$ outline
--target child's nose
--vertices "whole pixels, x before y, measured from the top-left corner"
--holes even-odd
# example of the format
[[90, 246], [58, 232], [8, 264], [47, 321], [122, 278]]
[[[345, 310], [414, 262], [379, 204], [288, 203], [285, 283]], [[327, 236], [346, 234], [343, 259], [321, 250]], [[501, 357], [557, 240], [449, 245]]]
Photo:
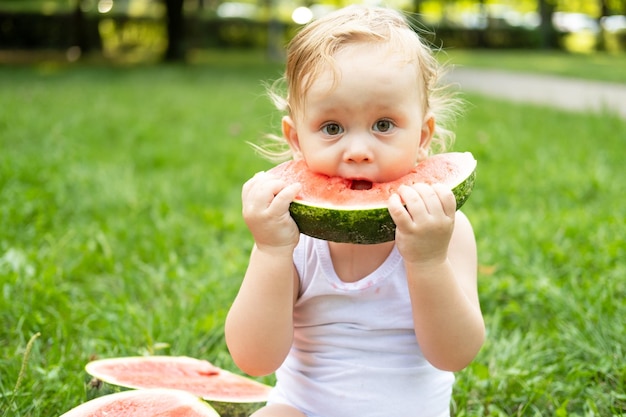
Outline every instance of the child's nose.
[[357, 163], [368, 162], [372, 162], [373, 158], [373, 153], [367, 139], [359, 135], [360, 136], [351, 137], [346, 145], [346, 148], [344, 154], [344, 160], [347, 162]]

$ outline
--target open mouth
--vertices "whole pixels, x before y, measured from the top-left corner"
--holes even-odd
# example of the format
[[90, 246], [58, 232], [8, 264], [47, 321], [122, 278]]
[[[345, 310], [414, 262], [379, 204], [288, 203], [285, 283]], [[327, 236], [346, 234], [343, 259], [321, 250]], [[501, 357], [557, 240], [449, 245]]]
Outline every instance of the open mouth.
[[352, 180], [350, 188], [353, 190], [368, 190], [372, 188], [372, 182], [367, 180]]

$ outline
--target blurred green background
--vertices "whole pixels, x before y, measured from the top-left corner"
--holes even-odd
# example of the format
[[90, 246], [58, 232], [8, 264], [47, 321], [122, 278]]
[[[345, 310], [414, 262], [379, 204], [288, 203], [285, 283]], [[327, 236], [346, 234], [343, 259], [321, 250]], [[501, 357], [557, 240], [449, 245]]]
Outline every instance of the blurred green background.
[[[181, 61], [192, 59], [197, 51], [210, 47], [233, 48], [264, 48], [272, 58], [280, 58], [284, 44], [299, 26], [336, 8], [350, 4], [355, 1], [265, 0], [249, 1], [191, 0], [0, 0], [0, 61], [33, 58], [26, 52], [43, 51], [64, 55], [69, 62], [96, 55], [115, 61], [127, 62]], [[623, 53], [626, 48], [626, 0], [477, 0], [390, 0], [379, 3], [412, 13], [417, 24], [435, 44], [446, 48], [555, 49], [581, 53], [600, 51]]]

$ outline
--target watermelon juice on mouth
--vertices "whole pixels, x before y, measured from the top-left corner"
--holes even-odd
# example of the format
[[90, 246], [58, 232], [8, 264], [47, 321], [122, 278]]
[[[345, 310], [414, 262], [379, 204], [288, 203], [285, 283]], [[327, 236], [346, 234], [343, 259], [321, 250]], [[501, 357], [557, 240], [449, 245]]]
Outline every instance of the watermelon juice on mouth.
[[470, 152], [452, 152], [434, 155], [419, 163], [406, 175], [394, 181], [383, 183], [373, 183], [369, 181], [328, 176], [310, 171], [303, 160], [294, 160], [282, 163], [268, 171], [289, 183], [301, 183], [302, 189], [290, 206], [290, 213], [302, 233], [313, 237], [336, 242], [366, 244], [380, 243], [395, 240], [395, 225], [387, 209], [387, 200], [403, 185], [412, 185], [417, 183], [436, 184], [444, 184], [452, 190], [457, 202], [457, 210], [465, 203], [471, 193], [475, 180], [476, 161]]

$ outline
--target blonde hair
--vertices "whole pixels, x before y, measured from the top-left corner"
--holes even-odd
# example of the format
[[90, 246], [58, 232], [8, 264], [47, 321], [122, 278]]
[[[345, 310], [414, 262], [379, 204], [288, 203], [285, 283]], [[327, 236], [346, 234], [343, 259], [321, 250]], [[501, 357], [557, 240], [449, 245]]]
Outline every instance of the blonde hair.
[[[268, 93], [278, 109], [291, 115], [303, 110], [304, 97], [321, 72], [334, 67], [334, 55], [347, 45], [366, 42], [389, 43], [407, 56], [407, 62], [416, 62], [418, 80], [423, 89], [423, 109], [435, 117], [436, 125], [430, 152], [444, 152], [454, 139], [454, 133], [446, 127], [458, 110], [459, 100], [443, 86], [438, 85], [443, 72], [443, 67], [434, 56], [430, 48], [418, 34], [416, 30], [400, 12], [388, 8], [353, 5], [331, 13], [305, 26], [288, 44], [285, 75], [268, 88]], [[253, 145], [259, 152], [270, 160], [279, 161], [287, 159], [292, 155], [283, 137], [270, 135], [267, 142], [260, 146]]]

